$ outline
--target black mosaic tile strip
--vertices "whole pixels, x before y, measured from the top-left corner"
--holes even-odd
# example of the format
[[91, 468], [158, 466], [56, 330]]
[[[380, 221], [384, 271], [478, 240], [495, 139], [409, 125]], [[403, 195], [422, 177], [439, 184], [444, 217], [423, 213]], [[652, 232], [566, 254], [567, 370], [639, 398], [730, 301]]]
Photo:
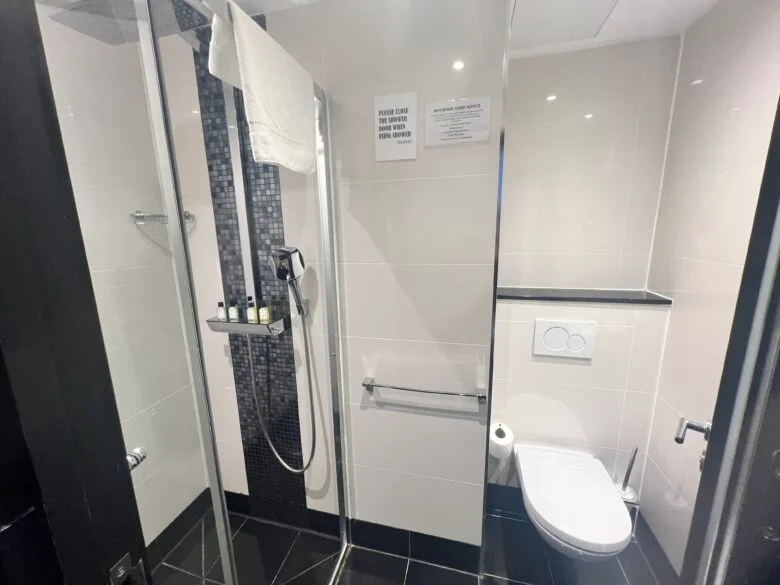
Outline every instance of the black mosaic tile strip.
[[513, 300], [567, 302], [634, 304], [665, 305], [672, 305], [672, 299], [644, 290], [572, 289], [544, 288], [526, 287], [497, 287], [497, 298], [501, 300]]
[[[262, 432], [258, 418], [258, 410], [279, 453], [290, 466], [301, 467], [303, 462], [298, 413], [298, 401], [292, 335], [291, 330], [273, 338], [255, 337], [250, 340], [255, 383], [253, 390], [248, 345], [245, 337], [230, 335], [230, 343], [249, 492], [249, 511], [251, 515], [303, 527], [308, 526], [304, 477], [287, 472], [275, 458]], [[225, 299], [227, 303], [236, 302], [242, 315], [246, 310], [246, 291], [239, 236], [236, 201], [222, 83], [208, 73], [208, 52], [205, 48], [194, 54], [203, 128]], [[285, 245], [278, 169], [274, 166], [255, 163], [252, 157], [247, 123], [243, 118], [243, 103], [239, 90], [233, 90], [239, 126], [244, 189], [247, 196], [256, 299], [277, 308], [287, 303], [287, 284], [275, 278], [267, 265], [267, 258], [273, 248]], [[204, 47], [208, 45], [210, 30], [206, 26], [196, 32]], [[264, 27], [264, 19], [260, 16], [257, 21]]]

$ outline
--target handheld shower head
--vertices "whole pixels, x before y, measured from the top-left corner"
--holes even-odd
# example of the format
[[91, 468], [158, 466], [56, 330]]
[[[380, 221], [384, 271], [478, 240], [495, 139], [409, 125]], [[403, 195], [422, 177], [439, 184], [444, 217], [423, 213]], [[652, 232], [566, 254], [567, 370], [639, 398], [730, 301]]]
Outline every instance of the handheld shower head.
[[305, 273], [305, 265], [303, 257], [300, 251], [294, 247], [282, 247], [272, 251], [269, 257], [269, 263], [274, 273], [279, 279], [287, 281], [289, 285], [295, 301], [297, 310], [300, 315], [304, 315], [304, 309], [303, 298], [300, 290], [298, 279]]

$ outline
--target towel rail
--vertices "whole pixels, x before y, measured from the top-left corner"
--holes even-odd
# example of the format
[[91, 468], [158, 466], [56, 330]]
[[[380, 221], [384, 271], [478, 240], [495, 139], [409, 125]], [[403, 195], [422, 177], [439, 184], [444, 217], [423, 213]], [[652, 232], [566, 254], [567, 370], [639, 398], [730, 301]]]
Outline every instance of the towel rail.
[[448, 396], [459, 397], [476, 398], [479, 403], [486, 403], [487, 399], [487, 395], [483, 393], [471, 394], [473, 393], [463, 393], [449, 392], [421, 389], [402, 386], [381, 384], [375, 383], [374, 378], [368, 377], [363, 380], [362, 385], [368, 392], [373, 392], [375, 388], [381, 388], [398, 390], [424, 394]]

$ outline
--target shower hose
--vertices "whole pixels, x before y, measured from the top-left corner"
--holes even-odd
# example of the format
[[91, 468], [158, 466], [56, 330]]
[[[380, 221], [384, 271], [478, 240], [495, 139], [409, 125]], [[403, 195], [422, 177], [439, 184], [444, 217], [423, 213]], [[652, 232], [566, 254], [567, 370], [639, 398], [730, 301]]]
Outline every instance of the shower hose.
[[303, 474], [310, 466], [314, 456], [316, 445], [316, 427], [312, 372], [309, 335], [306, 315], [302, 311], [301, 318], [304, 341], [304, 348], [309, 400], [311, 445], [309, 457], [305, 464], [300, 468], [296, 468], [286, 463], [272, 442], [260, 411], [256, 388], [253, 355], [251, 341], [251, 335], [247, 335], [247, 341], [253, 398], [258, 418], [262, 432], [275, 457], [286, 470], [294, 474]]

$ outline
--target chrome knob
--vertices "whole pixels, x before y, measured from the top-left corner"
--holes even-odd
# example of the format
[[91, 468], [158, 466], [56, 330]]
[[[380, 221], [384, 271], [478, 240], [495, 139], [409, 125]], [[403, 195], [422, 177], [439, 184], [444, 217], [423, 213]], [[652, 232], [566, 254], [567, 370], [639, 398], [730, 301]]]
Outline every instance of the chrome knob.
[[133, 449], [128, 453], [126, 454], [126, 458], [130, 472], [136, 468], [147, 458], [147, 454], [144, 448], [138, 447]]

